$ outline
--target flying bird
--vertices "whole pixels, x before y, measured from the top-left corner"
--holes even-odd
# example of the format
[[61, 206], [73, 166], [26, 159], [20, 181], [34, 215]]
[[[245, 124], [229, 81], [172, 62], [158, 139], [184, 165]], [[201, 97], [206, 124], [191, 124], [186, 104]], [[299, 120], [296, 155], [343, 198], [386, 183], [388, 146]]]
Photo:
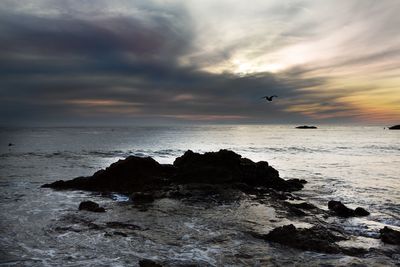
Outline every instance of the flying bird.
[[267, 102], [268, 101], [272, 101], [273, 97], [279, 97], [275, 95], [271, 95], [273, 96], [267, 96], [261, 97], [261, 99], [265, 98]]

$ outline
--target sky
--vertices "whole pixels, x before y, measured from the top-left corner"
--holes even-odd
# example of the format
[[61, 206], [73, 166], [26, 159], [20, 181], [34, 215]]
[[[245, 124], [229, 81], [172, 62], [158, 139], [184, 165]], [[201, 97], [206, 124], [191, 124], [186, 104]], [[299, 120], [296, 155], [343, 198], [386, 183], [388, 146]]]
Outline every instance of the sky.
[[[0, 8], [0, 125], [37, 126], [58, 125], [113, 125], [191, 123], [277, 123], [318, 124], [327, 123], [391, 125], [400, 121], [400, 0], [254, 0], [250, 1], [228, 0], [183, 0], [179, 1], [159, 0], [91, 0], [36, 0], [1, 0]], [[278, 95], [272, 102], [264, 101], [261, 96]]]

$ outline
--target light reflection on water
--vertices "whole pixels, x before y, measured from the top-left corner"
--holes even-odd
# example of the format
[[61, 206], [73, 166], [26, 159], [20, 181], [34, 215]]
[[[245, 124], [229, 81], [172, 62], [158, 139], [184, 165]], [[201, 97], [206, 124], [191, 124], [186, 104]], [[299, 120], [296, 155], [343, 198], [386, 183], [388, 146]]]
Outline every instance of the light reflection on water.
[[[326, 210], [326, 202], [332, 199], [340, 200], [352, 207], [362, 206], [372, 213], [367, 219], [345, 220], [341, 222], [351, 231], [357, 231], [367, 236], [386, 225], [400, 226], [400, 204], [398, 170], [400, 166], [400, 132], [384, 130], [380, 127], [323, 127], [317, 130], [297, 130], [290, 126], [179, 126], [175, 127], [93, 128], [70, 128], [0, 129], [0, 191], [1, 227], [0, 252], [3, 263], [28, 266], [57, 265], [128, 265], [140, 258], [158, 258], [178, 263], [192, 259], [203, 264], [220, 265], [224, 263], [235, 265], [279, 265], [297, 261], [300, 265], [312, 261], [323, 264], [364, 263], [379, 263], [392, 264], [396, 262], [385, 259], [360, 259], [339, 255], [326, 255], [283, 248], [250, 237], [244, 233], [251, 228], [266, 233], [275, 226], [290, 223], [287, 219], [277, 218], [272, 207], [252, 205], [246, 202], [203, 208], [168, 200], [159, 201], [145, 213], [132, 208], [123, 196], [115, 195], [115, 201], [83, 192], [61, 192], [39, 189], [40, 185], [51, 181], [92, 174], [97, 170], [129, 155], [151, 156], [162, 163], [171, 163], [187, 149], [202, 152], [224, 148], [232, 150], [255, 161], [266, 160], [280, 172], [281, 177], [305, 179], [309, 181], [304, 190], [298, 194]], [[107, 214], [84, 214], [83, 217], [101, 224], [107, 221], [128, 221], [152, 230], [134, 232], [127, 237], [105, 237], [104, 232], [92, 230], [56, 232], [55, 227], [72, 225], [65, 217], [83, 216], [76, 211], [79, 202], [89, 198], [106, 205]], [[362, 246], [376, 246], [375, 239], [361, 237], [354, 241]], [[9, 148], [8, 143], [17, 144]]]

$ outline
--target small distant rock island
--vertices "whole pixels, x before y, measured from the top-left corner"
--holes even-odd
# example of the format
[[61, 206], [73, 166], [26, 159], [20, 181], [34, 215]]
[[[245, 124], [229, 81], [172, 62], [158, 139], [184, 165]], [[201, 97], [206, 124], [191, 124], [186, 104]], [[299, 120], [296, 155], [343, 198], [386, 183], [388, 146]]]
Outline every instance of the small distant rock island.
[[400, 125], [395, 125], [388, 128], [391, 130], [400, 130]]
[[318, 127], [314, 126], [303, 125], [301, 126], [294, 127], [297, 129], [318, 129], [316, 128]]

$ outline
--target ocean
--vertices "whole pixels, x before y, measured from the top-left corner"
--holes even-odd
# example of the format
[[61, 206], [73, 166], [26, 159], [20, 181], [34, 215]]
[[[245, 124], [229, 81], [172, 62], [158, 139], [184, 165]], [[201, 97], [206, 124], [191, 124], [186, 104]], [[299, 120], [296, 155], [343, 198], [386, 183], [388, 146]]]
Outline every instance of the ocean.
[[[397, 266], [400, 261], [400, 252], [383, 255], [353, 257], [340, 254], [326, 254], [297, 250], [259, 240], [247, 234], [248, 229], [266, 233], [278, 225], [290, 223], [300, 226], [307, 226], [307, 222], [300, 220], [289, 220], [267, 205], [245, 201], [219, 204], [201, 203], [185, 203], [171, 199], [160, 199], [145, 211], [136, 209], [126, 196], [115, 194], [110, 198], [95, 193], [80, 191], [57, 191], [39, 186], [61, 179], [66, 180], [81, 176], [91, 175], [96, 171], [130, 155], [150, 156], [162, 163], [169, 163], [189, 149], [197, 152], [216, 151], [220, 149], [229, 149], [254, 161], [265, 160], [278, 171], [283, 179], [297, 178], [307, 180], [306, 188], [294, 194], [321, 208], [326, 209], [328, 200], [339, 200], [353, 208], [360, 206], [371, 212], [371, 216], [359, 218], [328, 218], [332, 224], [340, 225], [355, 236], [349, 241], [352, 245], [368, 249], [386, 246], [377, 238], [380, 229], [386, 226], [400, 230], [400, 131], [392, 131], [376, 126], [321, 126], [315, 130], [295, 129], [293, 125], [197, 125], [191, 126], [29, 128], [0, 128], [0, 266], [136, 266], [139, 259], [153, 259], [174, 267], [195, 263], [201, 266], [281, 266], [285, 265], [314, 266]], [[90, 227], [92, 222], [101, 225], [107, 222], [122, 220], [140, 226], [141, 230], [118, 235]], [[80, 202], [89, 199], [106, 206], [107, 212], [103, 214], [78, 213], [77, 208]]]

